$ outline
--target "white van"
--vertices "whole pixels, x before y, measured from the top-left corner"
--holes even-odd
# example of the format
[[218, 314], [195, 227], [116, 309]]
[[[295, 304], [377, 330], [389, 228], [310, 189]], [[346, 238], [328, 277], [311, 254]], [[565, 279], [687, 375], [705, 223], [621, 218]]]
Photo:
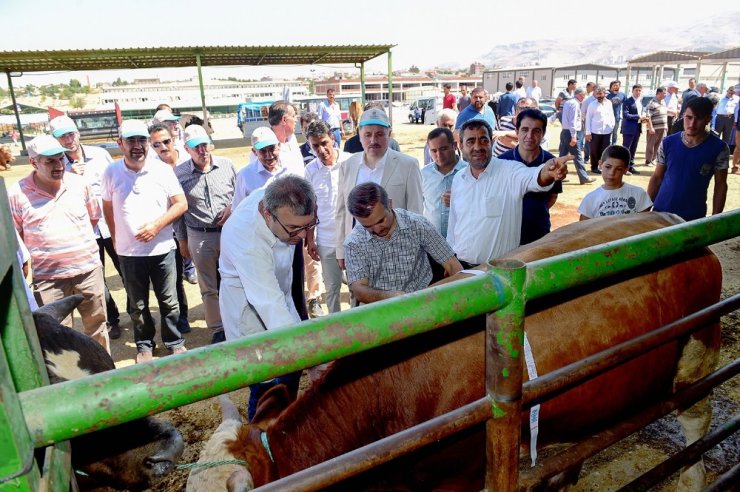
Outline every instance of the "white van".
[[435, 125], [438, 113], [442, 108], [442, 97], [430, 96], [416, 98], [409, 108], [409, 123], [418, 123]]

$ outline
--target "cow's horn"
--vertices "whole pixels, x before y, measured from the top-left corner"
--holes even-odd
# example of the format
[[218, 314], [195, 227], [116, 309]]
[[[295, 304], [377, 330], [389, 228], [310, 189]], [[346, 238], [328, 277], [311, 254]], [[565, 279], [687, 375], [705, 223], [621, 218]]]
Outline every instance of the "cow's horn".
[[83, 296], [79, 294], [69, 296], [59, 300], [48, 303], [38, 309], [36, 313], [46, 314], [52, 317], [61, 323], [83, 300]]

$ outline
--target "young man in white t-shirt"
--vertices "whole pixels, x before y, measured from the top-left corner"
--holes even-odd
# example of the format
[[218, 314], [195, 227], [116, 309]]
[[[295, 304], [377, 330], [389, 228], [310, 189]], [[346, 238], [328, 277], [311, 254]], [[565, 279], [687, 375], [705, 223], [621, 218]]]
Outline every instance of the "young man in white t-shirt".
[[649, 211], [653, 204], [645, 190], [637, 186], [623, 182], [623, 177], [629, 168], [630, 154], [628, 148], [618, 145], [611, 145], [605, 149], [599, 161], [599, 166], [604, 182], [602, 186], [586, 195], [579, 206], [580, 220], [585, 220], [596, 217], [617, 215]]

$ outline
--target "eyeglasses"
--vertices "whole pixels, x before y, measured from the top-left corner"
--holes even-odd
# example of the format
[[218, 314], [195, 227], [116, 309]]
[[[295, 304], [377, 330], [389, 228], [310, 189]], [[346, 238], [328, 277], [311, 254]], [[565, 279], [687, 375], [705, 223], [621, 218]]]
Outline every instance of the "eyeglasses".
[[318, 216], [315, 217], [315, 222], [312, 223], [305, 226], [294, 229], [291, 231], [286, 228], [278, 218], [278, 217], [270, 211], [270, 215], [272, 216], [291, 238], [295, 237], [301, 233], [301, 232], [309, 230], [315, 228], [320, 222]]
[[161, 146], [165, 146], [169, 145], [172, 141], [172, 139], [166, 139], [160, 142], [152, 142], [152, 146], [155, 148], [160, 148]]

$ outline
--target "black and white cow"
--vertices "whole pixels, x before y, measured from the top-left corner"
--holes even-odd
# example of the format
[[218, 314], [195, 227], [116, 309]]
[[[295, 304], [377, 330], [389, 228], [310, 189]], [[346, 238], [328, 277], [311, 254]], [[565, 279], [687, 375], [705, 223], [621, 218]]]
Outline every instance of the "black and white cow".
[[[78, 475], [78, 482], [82, 489], [105, 486], [122, 489], [137, 490], [148, 488], [155, 481], [171, 472], [182, 454], [184, 447], [183, 439], [177, 429], [167, 422], [153, 418], [147, 417], [72, 439], [72, 466], [83, 473]], [[114, 369], [114, 361], [101, 345], [85, 335], [64, 326], [60, 322], [82, 301], [82, 296], [76, 295], [46, 305], [33, 313], [34, 319], [48, 374], [52, 384]]]

